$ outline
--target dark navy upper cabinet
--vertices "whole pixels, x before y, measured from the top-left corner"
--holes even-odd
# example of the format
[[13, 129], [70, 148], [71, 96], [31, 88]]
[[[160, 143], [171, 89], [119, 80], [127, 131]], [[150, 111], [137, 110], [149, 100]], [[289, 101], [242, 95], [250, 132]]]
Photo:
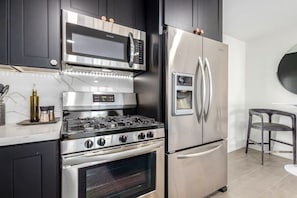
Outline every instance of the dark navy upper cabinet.
[[198, 8], [197, 6], [198, 11], [197, 13], [198, 23], [197, 27], [203, 29], [204, 31], [203, 37], [204, 36], [215, 40], [222, 41], [222, 0], [199, 0], [198, 3]]
[[107, 9], [106, 11], [107, 4], [107, 0], [61, 0], [61, 5], [62, 9], [64, 9], [87, 15], [94, 17], [100, 18], [107, 15]]
[[10, 64], [15, 65], [28, 66], [46, 68], [59, 68], [60, 62], [60, 0], [10, 0]]
[[0, 37], [0, 64], [7, 64], [7, 56], [8, 49], [7, 51], [8, 31], [8, 25], [7, 27], [8, 21], [8, 10], [7, 8], [8, 4], [8, 0], [0, 0]]
[[220, 41], [222, 41], [222, 0], [164, 0], [164, 24], [168, 25], [186, 30], [192, 32], [198, 28], [200, 31], [203, 30], [203, 36]]
[[47, 142], [42, 142], [18, 145], [0, 147], [0, 187], [0, 197], [7, 198], [60, 198], [60, 179], [59, 156], [59, 145], [58, 141], [49, 141]]
[[193, 31], [196, 27], [196, 23], [197, 23], [194, 10], [195, 10], [193, 6], [195, 5], [196, 1], [194, 0], [164, 0], [164, 22], [167, 26], [168, 25], [186, 30], [191, 31]]
[[108, 15], [109, 18], [113, 18], [114, 19], [116, 23], [130, 27], [142, 30], [145, 30], [144, 9], [144, 1], [142, 0], [108, 0], [107, 3], [108, 7], [107, 11]]
[[62, 9], [64, 9], [91, 16], [93, 17], [100, 18], [105, 17], [107, 21], [111, 20], [118, 24], [130, 27], [141, 30], [145, 30], [145, 19], [144, 4], [144, 0], [62, 0], [61, 3]]

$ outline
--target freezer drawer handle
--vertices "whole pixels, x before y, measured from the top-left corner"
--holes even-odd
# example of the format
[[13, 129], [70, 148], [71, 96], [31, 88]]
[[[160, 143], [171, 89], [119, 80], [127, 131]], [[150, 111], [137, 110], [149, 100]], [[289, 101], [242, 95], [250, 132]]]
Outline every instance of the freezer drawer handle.
[[223, 145], [221, 145], [223, 144], [219, 145], [212, 149], [202, 152], [192, 154], [184, 155], [178, 155], [177, 158], [180, 159], [192, 158], [197, 157], [208, 154], [220, 149]]

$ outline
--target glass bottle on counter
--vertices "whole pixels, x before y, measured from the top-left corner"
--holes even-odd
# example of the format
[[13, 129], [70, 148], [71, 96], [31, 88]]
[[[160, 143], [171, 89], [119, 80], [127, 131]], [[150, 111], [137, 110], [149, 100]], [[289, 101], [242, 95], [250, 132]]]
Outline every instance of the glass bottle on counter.
[[37, 94], [37, 90], [35, 88], [35, 83], [32, 90], [32, 95], [30, 97], [30, 121], [33, 122], [39, 122], [39, 96]]

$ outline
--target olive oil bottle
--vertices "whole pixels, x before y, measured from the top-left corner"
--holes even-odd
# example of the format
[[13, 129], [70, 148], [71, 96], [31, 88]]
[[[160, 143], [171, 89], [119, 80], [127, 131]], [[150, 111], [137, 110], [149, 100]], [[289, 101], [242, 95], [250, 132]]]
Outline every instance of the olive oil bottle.
[[33, 122], [39, 122], [39, 96], [37, 94], [37, 90], [35, 88], [35, 83], [32, 90], [32, 95], [30, 97], [30, 121]]

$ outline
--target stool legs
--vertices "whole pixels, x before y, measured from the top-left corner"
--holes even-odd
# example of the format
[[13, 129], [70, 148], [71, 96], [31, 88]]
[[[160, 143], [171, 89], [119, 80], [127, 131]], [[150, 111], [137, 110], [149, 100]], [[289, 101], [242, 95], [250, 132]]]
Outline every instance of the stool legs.
[[292, 134], [293, 142], [293, 163], [296, 164], [296, 128], [293, 128]]
[[[271, 132], [270, 130], [268, 135], [269, 135], [268, 141], [269, 151], [271, 151]], [[272, 120], [271, 115], [270, 113], [269, 115], [269, 122], [270, 124]], [[269, 154], [270, 154], [270, 153], [269, 152]]]
[[250, 116], [249, 115], [249, 120], [247, 133], [247, 137], [246, 146], [245, 152], [247, 155], [248, 149], [250, 136], [251, 128], [252, 117]]
[[[267, 132], [270, 134], [268, 134], [269, 138], [268, 143], [269, 151], [271, 151], [271, 131]], [[270, 153], [269, 152], [269, 154], [270, 154]]]
[[264, 165], [264, 131], [262, 126], [261, 133], [261, 164]]

